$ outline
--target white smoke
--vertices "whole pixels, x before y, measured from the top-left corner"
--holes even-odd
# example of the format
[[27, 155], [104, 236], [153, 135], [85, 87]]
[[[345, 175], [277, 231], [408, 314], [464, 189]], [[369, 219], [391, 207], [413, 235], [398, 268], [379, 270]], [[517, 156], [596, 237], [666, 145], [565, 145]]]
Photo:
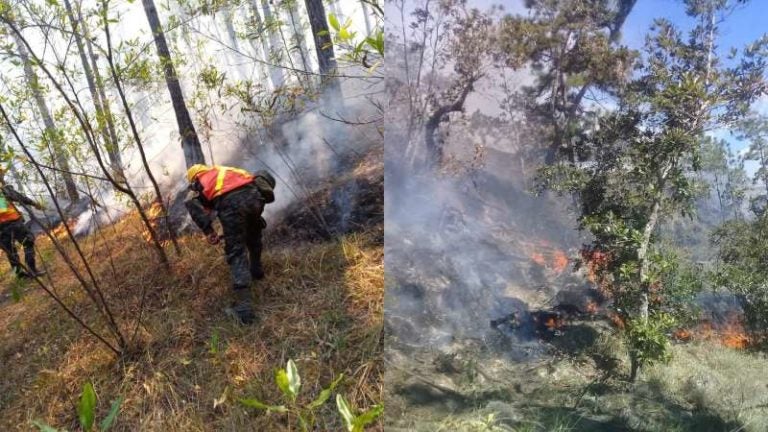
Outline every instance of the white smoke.
[[[341, 79], [343, 100], [327, 95], [315, 102], [302, 95], [295, 96], [295, 114], [276, 116], [272, 129], [256, 112], [243, 112], [235, 99], [226, 95], [225, 85], [250, 80], [263, 97], [268, 97], [275, 88], [270, 76], [277, 74], [283, 76], [283, 84], [296, 85], [299, 76], [318, 84], [316, 77], [297, 74], [288, 69], [292, 61], [298, 69], [303, 69], [297, 50], [280, 65], [261, 49], [260, 41], [249, 43], [237, 37], [249, 29], [250, 3], [192, 19], [179, 10], [166, 10], [157, 3], [162, 22], [168, 23], [166, 33], [177, 67], [185, 98], [202, 144], [207, 163], [237, 166], [252, 170], [267, 169], [277, 177], [276, 202], [267, 208], [268, 213], [279, 211], [317, 185], [318, 179], [335, 173], [340, 161], [351, 154], [363, 153], [373, 146], [381, 145], [380, 122], [371, 122], [382, 115], [369, 100], [382, 91], [383, 79], [358, 67], [342, 68], [344, 75], [358, 77]], [[126, 83], [125, 88], [151, 169], [167, 199], [172, 199], [187, 185], [184, 179], [186, 169], [175, 116], [162, 75], [156, 81], [142, 88]], [[154, 59], [154, 44], [140, 3], [119, 3], [110, 10], [110, 16], [119, 19], [112, 26], [113, 47], [129, 42], [145, 47], [147, 55]], [[106, 182], [100, 182], [95, 195], [103, 206], [83, 213], [78, 223], [78, 231], [85, 231], [119, 217], [131, 206], [115, 194]], [[121, 153], [129, 183], [146, 203], [152, 198], [153, 189], [142, 165], [139, 153], [124, 123]], [[373, 19], [372, 12], [359, 2], [348, 0], [326, 3], [326, 13], [335, 13], [341, 22], [350, 21], [350, 30], [364, 36]], [[313, 38], [303, 5], [300, 1], [293, 12], [296, 27], [302, 35], [300, 43], [308, 67], [317, 72]], [[54, 63], [67, 46], [61, 41], [46, 41], [33, 29], [24, 31], [37, 53]], [[213, 64], [224, 80], [222, 87], [201, 93], [199, 75], [205, 64]], [[113, 113], [125, 123], [124, 111], [115, 91], [108, 85]], [[74, 83], [82, 103], [87, 107], [90, 101], [85, 78]], [[291, 26], [288, 12], [272, 6], [271, 14]], [[81, 170], [93, 174], [102, 174], [94, 160], [87, 160]], [[51, 87], [51, 110], [63, 107], [65, 103]], [[191, 20], [179, 28], [171, 26], [170, 15]], [[101, 29], [92, 29], [97, 44], [103, 46], [107, 43]], [[31, 185], [27, 191], [38, 197], [45, 195], [38, 185]], [[194, 107], [206, 110], [204, 124]], [[79, 59], [71, 55], [72, 67], [77, 68]], [[290, 37], [293, 28], [285, 28], [286, 37]], [[103, 77], [108, 84], [112, 81], [102, 71]], [[345, 55], [337, 49], [337, 58]], [[19, 73], [10, 67], [9, 73]], [[86, 1], [86, 7], [95, 6]]]

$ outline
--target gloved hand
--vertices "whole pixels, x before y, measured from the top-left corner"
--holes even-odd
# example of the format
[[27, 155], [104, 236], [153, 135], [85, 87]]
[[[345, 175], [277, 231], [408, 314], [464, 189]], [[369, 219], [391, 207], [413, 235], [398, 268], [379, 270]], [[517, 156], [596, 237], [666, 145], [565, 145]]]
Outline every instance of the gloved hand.
[[221, 237], [216, 233], [214, 232], [208, 235], [207, 234], [207, 239], [208, 243], [212, 245], [216, 245], [220, 243]]

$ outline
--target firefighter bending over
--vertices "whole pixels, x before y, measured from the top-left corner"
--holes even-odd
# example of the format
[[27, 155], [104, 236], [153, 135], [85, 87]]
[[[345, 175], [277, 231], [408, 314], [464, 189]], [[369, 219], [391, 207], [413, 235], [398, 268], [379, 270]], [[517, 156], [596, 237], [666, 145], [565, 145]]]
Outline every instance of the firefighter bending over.
[[261, 261], [262, 243], [262, 231], [266, 226], [265, 220], [261, 217], [265, 204], [274, 202], [275, 179], [267, 171], [259, 171], [253, 174], [241, 169], [223, 166], [194, 165], [186, 172], [190, 190], [185, 203], [193, 220], [208, 238], [209, 243], [217, 244], [220, 238], [212, 225], [213, 221], [211, 211], [215, 211], [221, 223], [225, 245], [226, 260], [229, 265], [233, 282], [234, 306], [227, 311], [243, 324], [251, 324], [255, 318], [252, 301], [251, 285], [253, 280], [263, 279], [264, 275]]
[[[13, 202], [31, 206], [41, 210], [45, 209], [41, 205], [14, 190], [10, 185], [5, 184], [3, 179], [5, 171], [0, 167], [0, 247], [7, 255], [11, 268], [18, 278], [28, 278], [42, 275], [46, 273], [37, 269], [34, 245], [34, 236], [25, 225], [23, 216], [13, 204]], [[16, 247], [17, 242], [22, 245], [26, 264], [26, 270], [22, 267]]]

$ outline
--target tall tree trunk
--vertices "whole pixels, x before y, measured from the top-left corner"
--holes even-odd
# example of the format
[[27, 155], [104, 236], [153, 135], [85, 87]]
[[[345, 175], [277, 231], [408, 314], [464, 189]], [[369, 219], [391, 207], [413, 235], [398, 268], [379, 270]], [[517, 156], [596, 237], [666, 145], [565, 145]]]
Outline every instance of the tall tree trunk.
[[258, 0], [251, 1], [252, 18], [255, 27], [258, 31], [257, 35], [249, 37], [250, 42], [254, 50], [255, 57], [261, 56], [262, 60], [265, 62], [260, 69], [262, 73], [262, 79], [266, 82], [268, 76], [272, 86], [272, 91], [281, 85], [282, 79], [279, 69], [269, 65], [271, 63], [270, 54], [271, 52], [268, 40], [268, 34], [264, 22], [261, 17], [259, 9]]
[[469, 94], [473, 89], [475, 83], [482, 76], [476, 76], [468, 79], [465, 83], [461, 84], [463, 87], [456, 100], [452, 102], [448, 102], [433, 111], [424, 126], [426, 155], [426, 164], [427, 168], [436, 170], [440, 168], [443, 162], [443, 150], [442, 143], [438, 143], [435, 138], [435, 134], [438, 130], [440, 124], [443, 120], [445, 116], [453, 112], [464, 111], [464, 104]]
[[76, 19], [73, 9], [69, 0], [63, 0], [70, 23], [89, 89], [96, 110], [99, 132], [102, 137], [105, 149], [109, 158], [111, 168], [116, 178], [121, 181], [125, 180], [120, 152], [116, 135], [114, 132], [114, 125], [110, 128], [107, 122], [107, 114], [104, 108], [104, 98], [99, 94], [94, 75], [95, 65], [93, 70], [88, 58], [79, 27], [80, 25], [80, 20]]
[[650, 263], [648, 259], [648, 252], [650, 248], [651, 237], [657, 226], [661, 210], [661, 204], [668, 176], [673, 167], [676, 165], [676, 160], [671, 160], [663, 169], [658, 177], [657, 190], [648, 220], [644, 228], [642, 240], [638, 252], [638, 260], [640, 264], [639, 274], [641, 287], [640, 298], [638, 309], [638, 315], [643, 321], [647, 322], [649, 314], [649, 289], [650, 285], [648, 280], [650, 267]]
[[190, 115], [185, 103], [182, 91], [172, 60], [170, 53], [155, 5], [153, 0], [143, 0], [142, 2], [149, 25], [152, 31], [159, 58], [164, 70], [165, 79], [171, 99], [176, 117], [187, 167], [197, 164], [205, 163], [203, 152]]
[[338, 91], [339, 87], [337, 79], [333, 77], [337, 66], [334, 49], [332, 43], [327, 22], [325, 9], [322, 0], [305, 0], [305, 3], [314, 40], [315, 48], [317, 55], [319, 68], [319, 72], [322, 76], [322, 81], [323, 85], [327, 85], [331, 91]]
[[71, 171], [67, 157], [61, 145], [59, 132], [54, 122], [44, 96], [41, 91], [41, 85], [36, 74], [33, 70], [26, 47], [23, 42], [14, 34], [19, 55], [22, 61], [26, 81], [32, 93], [41, 116], [45, 127], [45, 139], [49, 144], [52, 149], [54, 156], [54, 163], [61, 172], [62, 177], [67, 195], [71, 203], [76, 203], [79, 199], [79, 194], [73, 177]]
[[[271, 49], [268, 56], [270, 59], [270, 63], [272, 63], [272, 53], [276, 48], [280, 46], [280, 42], [278, 38], [278, 33], [273, 29], [276, 25], [276, 19], [273, 15], [270, 5], [269, 0], [253, 0], [262, 2], [262, 8], [264, 16], [265, 31], [269, 36], [269, 42]], [[283, 71], [280, 67], [280, 62], [279, 60], [280, 56], [275, 60], [275, 66], [271, 66], [272, 78], [276, 88], [284, 85], [285, 81], [285, 76]]]
[[305, 71], [311, 71], [311, 68], [307, 60], [306, 52], [307, 52], [306, 42], [301, 24], [300, 17], [296, 19], [297, 9], [295, 3], [289, 3], [288, 11], [294, 35], [294, 41], [299, 52], [299, 56], [301, 60], [303, 69]]
[[[545, 165], [553, 165], [557, 160], [558, 153], [564, 144], [565, 132], [570, 126], [581, 103], [587, 92], [592, 85], [591, 80], [583, 84], [579, 91], [571, 102], [564, 101], [563, 106], [570, 105], [563, 119], [563, 124], [555, 123], [555, 136], [552, 142], [548, 148], [545, 157]], [[636, 3], [638, 0], [618, 0], [616, 12], [612, 20], [607, 23], [607, 27], [609, 31], [609, 39], [611, 43], [617, 43], [621, 34], [621, 29]], [[576, 153], [574, 148], [568, 148], [572, 161], [575, 162], [576, 158]]]
[[122, 174], [124, 169], [119, 149], [119, 139], [117, 135], [117, 130], [111, 110], [110, 102], [106, 92], [104, 82], [99, 71], [97, 57], [94, 53], [91, 38], [90, 31], [82, 16], [82, 10], [78, 8], [78, 18], [85, 36], [85, 43], [89, 58], [91, 63], [92, 71], [95, 80], [97, 92], [101, 102], [111, 142], [115, 145], [116, 160], [119, 160], [121, 171]]

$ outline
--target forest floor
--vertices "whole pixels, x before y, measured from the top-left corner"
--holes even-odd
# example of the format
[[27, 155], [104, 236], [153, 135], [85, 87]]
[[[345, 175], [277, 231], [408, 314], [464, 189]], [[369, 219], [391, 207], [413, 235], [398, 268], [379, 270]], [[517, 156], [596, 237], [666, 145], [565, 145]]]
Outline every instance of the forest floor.
[[[69, 431], [80, 430], [75, 407], [85, 382], [92, 382], [98, 397], [97, 420], [105, 416], [114, 400], [124, 398], [113, 431], [265, 431], [298, 430], [297, 419], [285, 414], [267, 413], [240, 405], [239, 398], [255, 398], [272, 405], [282, 404], [282, 395], [275, 383], [275, 369], [284, 368], [288, 359], [295, 360], [302, 380], [300, 402], [310, 402], [340, 374], [345, 374], [336, 390], [361, 411], [381, 402], [383, 334], [383, 174], [381, 165], [367, 160], [355, 169], [381, 199], [371, 205], [377, 208], [367, 224], [324, 239], [268, 235], [270, 230], [282, 233], [279, 222], [268, 228], [264, 259], [266, 278], [256, 284], [258, 324], [241, 327], [222, 313], [230, 299], [230, 277], [221, 246], [209, 246], [199, 232], [180, 237], [180, 255], [167, 246], [172, 268], [164, 269], [142, 236], [140, 222], [135, 214], [80, 240], [125, 335], [136, 334], [135, 353], [121, 360], [80, 327], [34, 282], [15, 282], [4, 263], [0, 285], [0, 417], [0, 430], [32, 431], [35, 420]], [[104, 333], [105, 328], [74, 277], [47, 239], [41, 237], [37, 247], [49, 272], [45, 279], [75, 312]], [[342, 430], [342, 423], [333, 396], [316, 411], [317, 430]], [[147, 291], [142, 318], [136, 332], [143, 290]], [[369, 430], [383, 430], [380, 423]]]
[[673, 358], [668, 364], [658, 364], [646, 369], [635, 384], [627, 382], [628, 362], [620, 341], [614, 336], [605, 322], [584, 322], [573, 328], [577, 335], [567, 333], [544, 344], [546, 355], [533, 355], [529, 361], [511, 361], [504, 351], [515, 347], [497, 339], [456, 341], [447, 349], [431, 350], [388, 343], [386, 369], [387, 431], [455, 431], [477, 432], [512, 431], [519, 432], [546, 431], [566, 432], [665, 431], [732, 432], [768, 430], [768, 359], [764, 354], [724, 347], [712, 340], [673, 345]]

